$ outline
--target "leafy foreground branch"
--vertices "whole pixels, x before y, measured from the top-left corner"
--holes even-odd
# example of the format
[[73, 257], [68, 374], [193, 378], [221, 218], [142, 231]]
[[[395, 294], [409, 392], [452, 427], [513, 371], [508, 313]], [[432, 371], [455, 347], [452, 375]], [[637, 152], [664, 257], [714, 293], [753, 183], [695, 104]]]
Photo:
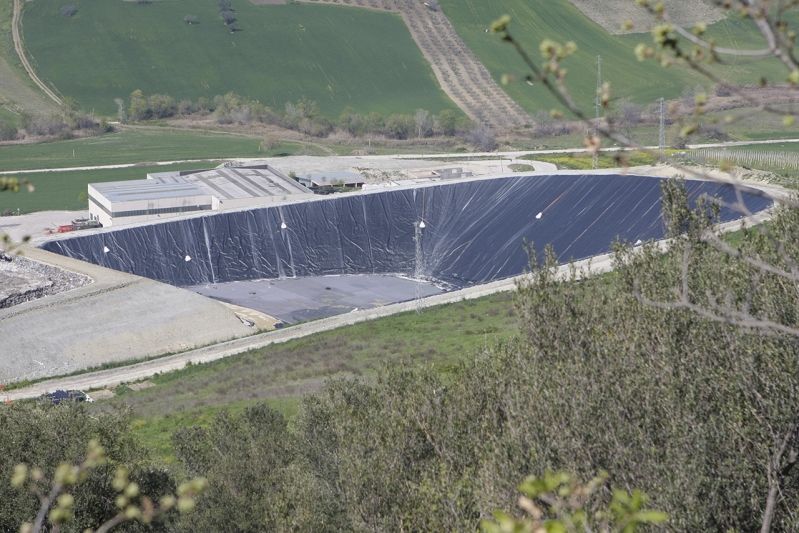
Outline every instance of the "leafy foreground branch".
[[[553, 252], [546, 253], [545, 269], [534, 269], [531, 282], [520, 288], [524, 321], [543, 375], [558, 370], [552, 381], [565, 391], [576, 391], [581, 403], [576, 407], [556, 396], [542, 396], [548, 384], [531, 375], [531, 386], [540, 388], [530, 404], [560, 405], [576, 421], [598, 423], [607, 409], [620, 419], [644, 425], [630, 435], [613, 419], [605, 429], [618, 446], [625, 447], [625, 435], [644, 446], [632, 452], [645, 467], [614, 460], [605, 447], [593, 448], [581, 433], [578, 447], [552, 457], [585, 464], [609, 461], [602, 466], [613, 472], [641, 472], [654, 465], [672, 464], [670, 487], [681, 487], [682, 501], [665, 506], [678, 530], [797, 530], [795, 462], [799, 459], [799, 411], [796, 401], [796, 348], [799, 335], [799, 245], [799, 202], [794, 198], [763, 191], [733, 179], [725, 180], [699, 169], [683, 167], [651, 149], [649, 153], [680, 168], [689, 176], [728, 183], [739, 192], [739, 201], [725, 206], [709, 198], [691, 212], [683, 190], [665, 188], [665, 209], [673, 242], [665, 259], [654, 245], [644, 246], [640, 253], [620, 244], [616, 248], [617, 274], [630, 291], [597, 307], [575, 302], [573, 296], [583, 291], [571, 282], [558, 286], [552, 272], [556, 263]], [[639, 61], [656, 60], [664, 67], [684, 67], [751, 104], [752, 111], [737, 118], [744, 121], [757, 112], [782, 116], [785, 127], [795, 124], [797, 110], [774, 107], [722, 79], [715, 65], [732, 65], [739, 59], [758, 61], [777, 58], [784, 68], [788, 91], [799, 87], [799, 62], [794, 54], [797, 1], [739, 0], [714, 2], [718, 7], [750, 21], [763, 39], [763, 49], [744, 50], [720, 47], [704, 36], [708, 27], [699, 20], [692, 32], [673, 24], [663, 2], [635, 0], [653, 16], [652, 45], [639, 44], [634, 51]], [[493, 23], [492, 30], [515, 48], [527, 67], [526, 81], [540, 83], [554, 95], [561, 108], [551, 110], [556, 118], [567, 112], [595, 130], [583, 140], [595, 157], [604, 138], [625, 146], [647, 150], [617, 130], [613, 117], [593, 121], [570, 95], [564, 63], [576, 50], [576, 44], [544, 40], [539, 48], [544, 61], [539, 65], [510, 33], [511, 18], [505, 15]], [[713, 232], [714, 207], [736, 210], [755, 226], [736, 250]], [[707, 95], [701, 91], [695, 95], [692, 120], [672, 116], [681, 125], [680, 136], [687, 139], [706, 128], [719, 128], [715, 119], [703, 120]], [[747, 209], [741, 193], [756, 194], [783, 206], [772, 227], [761, 225]], [[607, 110], [611, 101], [611, 86], [605, 82], [595, 104]], [[601, 409], [585, 398], [594, 387], [602, 387]], [[747, 490], [725, 485], [724, 476], [737, 477]], [[654, 488], [646, 476], [633, 486]], [[713, 509], [712, 516], [694, 514], [698, 508]], [[698, 456], [683, 454], [689, 441]], [[625, 372], [619, 374], [612, 370], [623, 359]], [[562, 428], [574, 439], [574, 426]], [[598, 358], [608, 365], [592, 367]], [[767, 79], [751, 80], [765, 87]], [[631, 293], [639, 307], [626, 300]], [[669, 489], [659, 484], [656, 490], [667, 493]], [[562, 354], [565, 346], [575, 354]]]
[[[57, 467], [52, 481], [48, 483], [41, 469], [35, 468], [31, 470], [24, 464], [18, 464], [11, 479], [11, 485], [17, 489], [27, 485], [30, 490], [42, 502], [34, 522], [24, 522], [20, 527], [20, 533], [40, 533], [48, 525], [47, 529], [54, 532], [60, 531], [62, 525], [72, 520], [75, 498], [69, 490], [88, 479], [90, 470], [107, 464], [108, 460], [102, 447], [97, 439], [91, 439], [88, 445], [85, 459], [80, 464], [74, 465], [63, 461]], [[177, 496], [169, 495], [162, 496], [157, 503], [147, 496], [141, 494], [139, 484], [129, 479], [129, 471], [124, 467], [118, 466], [111, 485], [118, 492], [114, 502], [119, 512], [101, 524], [94, 533], [106, 533], [116, 526], [128, 521], [137, 520], [144, 525], [149, 525], [153, 520], [176, 507], [181, 511], [188, 511], [194, 509], [194, 499], [205, 487], [207, 482], [202, 478], [180, 485], [177, 490]], [[87, 528], [84, 533], [93, 531]]]
[[0, 530], [19, 533], [60, 532], [84, 532], [105, 533], [115, 528], [130, 531], [159, 531], [176, 518], [178, 512], [187, 512], [194, 508], [196, 498], [206, 487], [207, 481], [200, 477], [178, 484], [167, 470], [149, 461], [146, 451], [139, 446], [131, 432], [129, 414], [119, 413], [90, 417], [83, 406], [73, 404], [60, 407], [14, 404], [0, 409], [0, 450], [0, 471], [9, 483], [0, 483]]
[[615, 532], [634, 533], [641, 524], [657, 524], [665, 522], [668, 518], [665, 513], [643, 509], [647, 499], [640, 491], [634, 491], [632, 495], [622, 490], [613, 490], [610, 503], [592, 513], [588, 506], [597, 504], [607, 493], [606, 486], [609, 475], [603, 472], [588, 483], [582, 484], [574, 477], [564, 474], [548, 474], [543, 478], [529, 477], [520, 485], [519, 490], [522, 494], [519, 498], [518, 505], [525, 513], [525, 517], [520, 519], [499, 511], [494, 514], [495, 522], [485, 521], [480, 524], [484, 533], [540, 533]]

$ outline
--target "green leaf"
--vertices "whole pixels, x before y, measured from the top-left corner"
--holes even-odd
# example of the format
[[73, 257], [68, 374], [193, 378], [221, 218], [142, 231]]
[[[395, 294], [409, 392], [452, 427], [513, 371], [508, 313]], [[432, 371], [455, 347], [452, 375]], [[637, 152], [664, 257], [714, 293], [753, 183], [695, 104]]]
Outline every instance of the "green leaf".
[[634, 519], [644, 523], [665, 523], [668, 519], [668, 514], [664, 512], [653, 510], [646, 511], [640, 511], [634, 515]]

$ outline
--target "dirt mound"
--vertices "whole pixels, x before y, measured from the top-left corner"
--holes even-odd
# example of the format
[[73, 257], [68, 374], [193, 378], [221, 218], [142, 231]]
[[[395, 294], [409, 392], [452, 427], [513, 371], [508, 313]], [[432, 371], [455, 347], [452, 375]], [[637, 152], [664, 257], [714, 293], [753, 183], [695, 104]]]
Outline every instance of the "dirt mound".
[[[611, 34], [640, 33], [649, 31], [655, 22], [645, 9], [636, 6], [634, 0], [604, 0], [600, 3], [593, 0], [568, 0], [589, 18]], [[663, 0], [666, 9], [673, 23], [687, 27], [693, 27], [699, 22], [710, 24], [726, 18], [723, 10], [710, 4], [703, 0]], [[633, 29], [628, 31], [622, 30], [622, 24], [627, 21], [633, 21]]]

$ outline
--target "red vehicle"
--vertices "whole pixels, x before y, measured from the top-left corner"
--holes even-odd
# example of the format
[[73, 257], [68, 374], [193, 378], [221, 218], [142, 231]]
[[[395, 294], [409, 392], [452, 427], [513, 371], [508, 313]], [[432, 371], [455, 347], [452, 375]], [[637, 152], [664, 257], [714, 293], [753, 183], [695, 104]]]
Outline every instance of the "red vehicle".
[[102, 224], [96, 220], [82, 218], [73, 220], [71, 224], [58, 226], [56, 230], [51, 230], [46, 232], [46, 235], [50, 235], [60, 233], [65, 233], [69, 232], [102, 227]]

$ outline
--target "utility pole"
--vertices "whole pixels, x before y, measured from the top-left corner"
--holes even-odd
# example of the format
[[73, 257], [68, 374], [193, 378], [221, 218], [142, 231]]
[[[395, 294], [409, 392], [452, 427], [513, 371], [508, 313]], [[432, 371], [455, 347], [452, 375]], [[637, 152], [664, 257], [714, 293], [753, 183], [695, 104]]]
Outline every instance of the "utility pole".
[[[595, 106], [596, 113], [593, 136], [598, 138], [598, 133], [600, 113], [602, 84], [601, 71], [601, 56], [597, 55], [597, 84]], [[598, 169], [599, 163], [598, 150], [593, 156], [592, 169]]]
[[659, 150], [662, 156], [665, 154], [666, 143], [665, 122], [664, 103], [664, 99], [662, 96], [659, 100], [660, 106], [660, 118], [659, 141]]

